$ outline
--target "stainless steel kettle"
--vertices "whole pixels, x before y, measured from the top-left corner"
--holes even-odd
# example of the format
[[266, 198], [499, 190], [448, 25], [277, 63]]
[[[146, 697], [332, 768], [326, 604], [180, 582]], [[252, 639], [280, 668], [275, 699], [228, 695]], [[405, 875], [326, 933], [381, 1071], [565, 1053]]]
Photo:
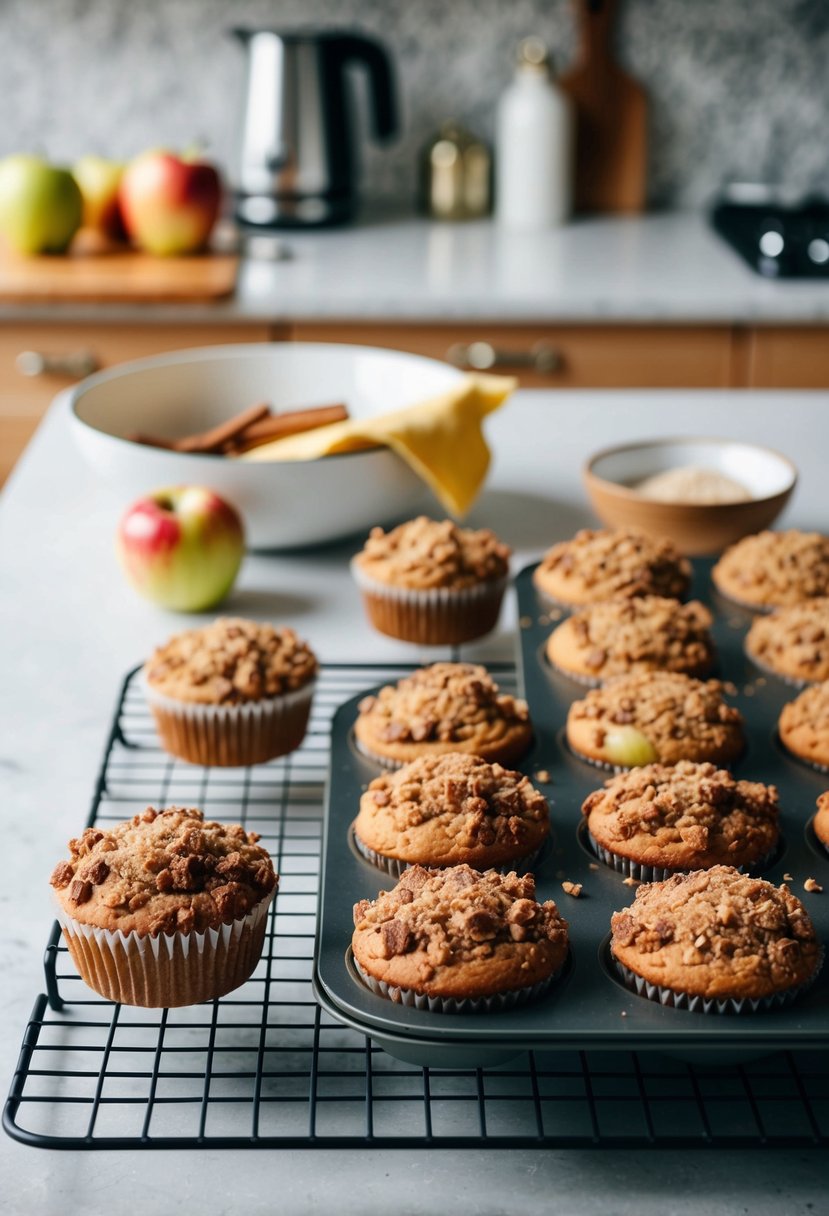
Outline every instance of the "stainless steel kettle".
[[352, 215], [356, 201], [353, 135], [345, 69], [350, 62], [359, 62], [368, 72], [371, 89], [373, 135], [380, 142], [397, 132], [397, 109], [391, 62], [380, 42], [347, 32], [237, 28], [231, 31], [248, 50], [248, 77], [238, 174], [237, 218], [244, 224], [265, 227], [324, 225], [344, 221]]

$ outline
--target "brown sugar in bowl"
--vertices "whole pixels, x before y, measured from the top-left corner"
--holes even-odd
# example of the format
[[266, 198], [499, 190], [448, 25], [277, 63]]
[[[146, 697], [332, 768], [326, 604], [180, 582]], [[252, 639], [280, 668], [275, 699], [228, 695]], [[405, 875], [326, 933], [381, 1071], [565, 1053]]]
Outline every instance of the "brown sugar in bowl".
[[[718, 553], [745, 535], [768, 528], [786, 505], [797, 482], [797, 468], [784, 456], [763, 446], [715, 438], [666, 438], [605, 448], [590, 457], [583, 469], [583, 480], [593, 509], [607, 527], [636, 529], [652, 537], [670, 537], [683, 553], [694, 556]], [[751, 497], [744, 501], [717, 504], [677, 503], [650, 499], [633, 487], [644, 478], [669, 469], [691, 465], [722, 472], [745, 485]]]

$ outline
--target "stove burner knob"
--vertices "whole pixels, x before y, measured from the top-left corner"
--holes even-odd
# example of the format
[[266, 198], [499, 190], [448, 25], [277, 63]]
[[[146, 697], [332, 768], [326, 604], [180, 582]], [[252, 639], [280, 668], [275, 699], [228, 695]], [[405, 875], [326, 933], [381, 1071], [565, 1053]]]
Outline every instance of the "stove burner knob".
[[777, 258], [783, 251], [785, 244], [784, 238], [780, 232], [771, 229], [764, 232], [760, 238], [759, 243], [760, 250], [763, 255], [770, 258]]
[[826, 265], [829, 261], [829, 240], [822, 238], [814, 238], [809, 243], [807, 249], [807, 253], [810, 260], [817, 265]]

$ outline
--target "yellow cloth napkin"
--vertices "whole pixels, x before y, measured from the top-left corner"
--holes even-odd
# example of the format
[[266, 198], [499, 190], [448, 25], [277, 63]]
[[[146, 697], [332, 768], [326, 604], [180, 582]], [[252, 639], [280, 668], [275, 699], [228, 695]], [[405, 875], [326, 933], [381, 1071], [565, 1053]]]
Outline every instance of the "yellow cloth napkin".
[[454, 387], [434, 398], [371, 418], [348, 420], [269, 442], [242, 455], [237, 459], [252, 461], [306, 460], [383, 445], [396, 451], [432, 489], [445, 508], [453, 515], [462, 516], [469, 510], [483, 483], [490, 461], [490, 452], [482, 431], [482, 419], [499, 407], [518, 385], [514, 378], [485, 375], [467, 376]]

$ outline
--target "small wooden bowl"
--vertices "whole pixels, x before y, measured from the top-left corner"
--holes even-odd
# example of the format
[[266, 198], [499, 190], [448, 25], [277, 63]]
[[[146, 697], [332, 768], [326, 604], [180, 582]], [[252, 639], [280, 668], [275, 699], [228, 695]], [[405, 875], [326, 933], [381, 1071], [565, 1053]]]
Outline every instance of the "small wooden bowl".
[[[767, 528], [779, 515], [791, 495], [797, 481], [797, 468], [785, 456], [763, 446], [725, 439], [693, 438], [668, 438], [607, 448], [593, 455], [584, 466], [583, 478], [591, 504], [602, 522], [613, 528], [632, 528], [654, 537], [669, 537], [688, 556], [715, 554], [744, 536]], [[718, 505], [662, 502], [645, 497], [633, 487], [647, 477], [674, 468], [691, 465], [718, 471], [745, 485], [753, 497], [745, 501]]]

